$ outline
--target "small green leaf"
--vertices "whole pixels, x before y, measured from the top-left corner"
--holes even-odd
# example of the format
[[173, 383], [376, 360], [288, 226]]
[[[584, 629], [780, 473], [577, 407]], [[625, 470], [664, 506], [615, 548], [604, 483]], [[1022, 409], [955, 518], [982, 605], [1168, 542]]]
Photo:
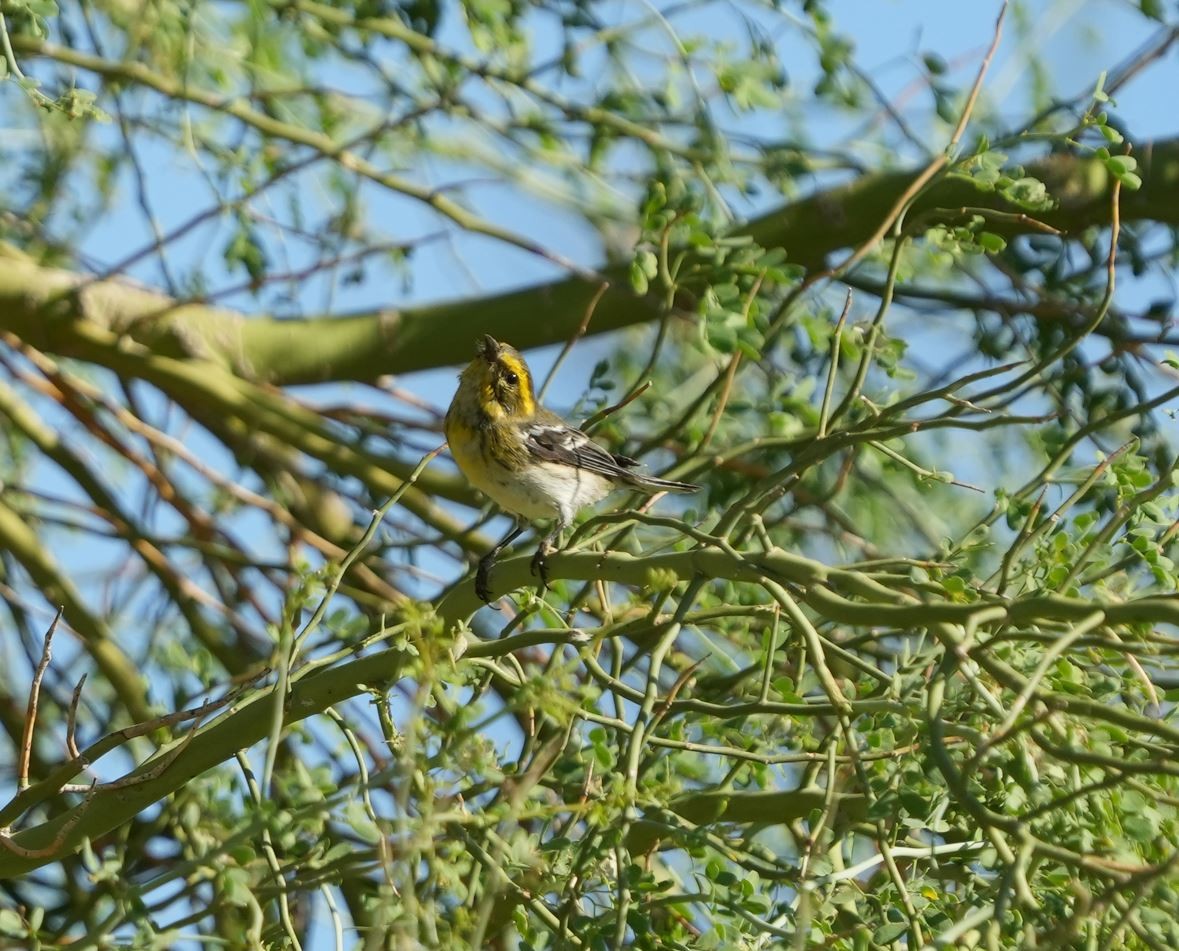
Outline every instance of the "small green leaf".
[[1122, 824], [1125, 831], [1133, 840], [1140, 842], [1148, 842], [1156, 838], [1158, 830], [1156, 829], [1155, 824], [1143, 815], [1133, 813], [1124, 817]]
[[638, 296], [645, 296], [649, 289], [649, 280], [638, 260], [632, 261], [629, 270], [629, 277], [632, 288]]
[[643, 250], [637, 255], [636, 260], [645, 275], [649, 279], [655, 278], [658, 273], [658, 260], [655, 254], [647, 250]]
[[737, 333], [735, 328], [718, 321], [710, 321], [705, 329], [708, 342], [713, 348], [721, 353], [728, 354], [733, 352], [737, 345]]
[[1145, 17], [1161, 22], [1165, 20], [1165, 12], [1162, 0], [1139, 0], [1139, 6], [1140, 10]]
[[799, 703], [804, 702], [802, 698], [797, 692], [794, 683], [790, 677], [776, 677], [772, 682], [772, 687], [777, 696], [780, 701], [790, 703]]
[[239, 867], [229, 867], [220, 875], [221, 898], [229, 905], [237, 907], [248, 907], [253, 899], [249, 873], [246, 869]]
[[1002, 252], [1007, 247], [1007, 243], [1005, 239], [999, 235], [991, 232], [982, 231], [976, 237], [977, 242], [986, 252], [994, 254]]
[[1101, 124], [1099, 129], [1104, 138], [1112, 144], [1120, 144], [1124, 141], [1124, 137], [1115, 129], [1106, 124]]
[[892, 943], [902, 936], [908, 929], [907, 923], [903, 922], [893, 922], [884, 925], [876, 930], [873, 934], [873, 940], [876, 945], [887, 945]]
[[371, 844], [375, 844], [381, 840], [382, 834], [379, 828], [367, 811], [362, 801], [353, 799], [344, 809], [342, 818], [359, 837]]
[[947, 70], [947, 64], [944, 58], [939, 54], [932, 52], [922, 53], [922, 60], [925, 67], [930, 74], [936, 76], [943, 75]]
[[1104, 163], [1107, 168], [1122, 184], [1126, 189], [1136, 190], [1141, 186], [1142, 180], [1134, 171], [1137, 167], [1137, 159], [1127, 155], [1111, 155], [1104, 159]]
[[1116, 174], [1123, 174], [1137, 168], [1137, 163], [1136, 159], [1128, 155], [1111, 155], [1105, 161], [1107, 166]]
[[243, 217], [239, 217], [235, 232], [223, 252], [224, 261], [231, 269], [235, 265], [242, 267], [249, 275], [252, 281], [259, 282], [264, 278], [269, 262], [256, 230]]
[[246, 866], [256, 858], [256, 853], [252, 846], [244, 844], [230, 848], [226, 854], [233, 859], [239, 866]]
[[27, 929], [19, 914], [15, 911], [10, 909], [0, 909], [0, 934], [4, 934], [15, 937], [25, 937], [28, 933]]

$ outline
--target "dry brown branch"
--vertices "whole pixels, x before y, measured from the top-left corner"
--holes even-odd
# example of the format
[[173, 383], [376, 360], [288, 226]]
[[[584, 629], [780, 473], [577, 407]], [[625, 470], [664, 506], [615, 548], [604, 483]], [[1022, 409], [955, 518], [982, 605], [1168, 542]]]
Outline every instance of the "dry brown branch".
[[29, 773], [42, 679], [51, 661], [52, 653], [51, 648], [52, 640], [65, 608], [60, 606], [44, 636], [42, 655], [32, 678], [26, 712], [25, 726], [21, 744], [18, 768], [18, 790], [24, 791], [29, 785]]

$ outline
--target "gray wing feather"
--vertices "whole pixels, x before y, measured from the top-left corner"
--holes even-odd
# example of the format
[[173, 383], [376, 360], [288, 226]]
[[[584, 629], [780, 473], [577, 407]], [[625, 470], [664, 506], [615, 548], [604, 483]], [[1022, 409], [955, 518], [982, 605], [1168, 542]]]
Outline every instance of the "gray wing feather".
[[525, 441], [530, 451], [537, 457], [546, 461], [578, 467], [616, 481], [637, 487], [653, 490], [692, 491], [698, 487], [685, 483], [659, 479], [631, 471], [641, 463], [624, 455], [610, 453], [580, 431], [568, 427], [545, 424], [535, 424], [526, 430]]
[[636, 461], [623, 456], [615, 456], [596, 444], [585, 434], [571, 428], [539, 425], [529, 428], [525, 437], [528, 447], [536, 456], [547, 461], [574, 466], [611, 478], [622, 479], [627, 475], [627, 469], [637, 465]]

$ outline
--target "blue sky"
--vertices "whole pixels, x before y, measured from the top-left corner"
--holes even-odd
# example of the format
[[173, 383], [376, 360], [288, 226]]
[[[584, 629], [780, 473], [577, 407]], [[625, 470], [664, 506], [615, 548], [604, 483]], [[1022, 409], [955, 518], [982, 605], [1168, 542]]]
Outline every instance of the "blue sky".
[[[930, 120], [930, 100], [920, 85], [920, 54], [936, 51], [950, 65], [955, 83], [969, 83], [990, 41], [998, 4], [927, 0], [837, 0], [829, 5], [835, 25], [855, 42], [857, 60], [889, 98], [898, 98], [900, 111], [933, 148], [949, 136], [943, 124]], [[1004, 39], [988, 77], [980, 110], [993, 109], [1013, 120], [1027, 115], [1032, 76], [1029, 51], [1042, 58], [1055, 90], [1071, 96], [1092, 88], [1100, 71], [1112, 68], [1151, 35], [1150, 27], [1129, 3], [1108, 0], [1044, 1], [1015, 7], [1007, 19]], [[485, 294], [560, 275], [554, 266], [489, 239], [462, 235], [451, 225], [454, 240], [436, 242], [415, 255], [411, 286], [375, 281], [337, 291], [331, 302], [335, 312]], [[478, 211], [582, 264], [597, 264], [598, 242], [575, 217], [516, 189], [497, 184], [487, 179], [464, 192]], [[187, 155], [148, 148], [143, 152], [149, 198], [165, 233], [208, 203], [197, 186], [200, 173]], [[1179, 73], [1174, 53], [1148, 69], [1118, 96], [1116, 113], [1139, 141], [1175, 133], [1175, 117], [1166, 90], [1177, 88]], [[128, 175], [115, 213], [98, 222], [81, 250], [95, 261], [111, 264], [149, 238]], [[418, 203], [371, 189], [371, 213], [399, 240], [438, 232], [439, 220]], [[177, 270], [204, 257], [206, 275], [214, 289], [240, 284], [242, 275], [226, 276], [218, 258], [227, 226], [222, 222], [220, 235], [202, 228], [177, 246]], [[813, 51], [793, 34], [779, 29], [775, 39], [792, 84], [804, 95], [818, 75]], [[860, 121], [825, 109], [805, 114], [815, 144], [843, 144]], [[740, 36], [740, 31], [722, 17], [723, 7], [711, 5], [674, 20], [684, 35]], [[467, 169], [429, 157], [406, 171], [406, 177], [437, 187], [462, 178]], [[327, 298], [321, 282], [308, 281], [289, 313], [319, 313]], [[135, 277], [159, 285], [159, 269], [150, 257], [131, 270]], [[225, 301], [250, 313], [260, 302], [244, 292]], [[775, 118], [761, 115], [749, 120], [764, 134], [775, 134]], [[19, 92], [10, 85], [0, 100], [0, 125], [6, 125], [4, 106]], [[441, 36], [458, 46], [462, 34], [453, 24]], [[750, 213], [773, 205], [772, 195], [747, 208]], [[538, 47], [543, 47], [546, 32], [538, 23]], [[321, 196], [325, 213], [332, 210], [330, 196]], [[636, 4], [617, 4], [633, 16]], [[317, 195], [306, 198], [313, 208]]]
[[[462, 234], [417, 203], [370, 188], [364, 194], [373, 229], [400, 240], [447, 230], [447, 238], [424, 246], [412, 259], [412, 282], [406, 287], [392, 277], [329, 290], [323, 280], [302, 281], [286, 303], [236, 293], [224, 302], [248, 313], [269, 307], [291, 316], [406, 305], [485, 294], [560, 276], [556, 266], [489, 239]], [[837, 0], [828, 5], [834, 26], [854, 43], [858, 63], [934, 151], [944, 146], [950, 130], [934, 115], [922, 78], [921, 55], [935, 51], [947, 64], [955, 86], [969, 85], [990, 42], [999, 4], [909, 0]], [[977, 114], [997, 114], [1015, 123], [1027, 116], [1036, 77], [1031, 63], [1038, 57], [1055, 92], [1072, 97], [1092, 89], [1100, 73], [1114, 68], [1155, 33], [1130, 2], [1045, 0], [1012, 7], [1001, 45], [986, 82]], [[851, 139], [863, 119], [812, 105], [808, 92], [819, 74], [814, 51], [777, 19], [772, 37], [797, 96], [798, 115], [731, 118], [732, 126], [774, 137], [804, 122], [813, 143], [863, 151], [868, 162], [916, 163], [922, 158], [916, 149], [882, 157], [873, 145]], [[573, 216], [524, 190], [488, 181], [463, 192], [477, 211], [586, 266], [598, 263], [600, 250], [596, 236]], [[200, 168], [189, 153], [148, 144], [141, 153], [149, 201], [165, 234], [208, 205]], [[1179, 133], [1170, 92], [1179, 87], [1179, 65], [1174, 51], [1142, 72], [1118, 94], [1114, 112], [1136, 142]], [[150, 239], [130, 174], [119, 183], [115, 209], [94, 224], [80, 251], [99, 266], [110, 266]], [[220, 255], [231, 223], [216, 219], [178, 244], [171, 258], [175, 271], [202, 271], [211, 290], [239, 285], [243, 276], [226, 272]], [[582, 391], [589, 369], [615, 342], [601, 338], [582, 342], [562, 369], [549, 401], [558, 408], [570, 406]], [[737, 42], [743, 32], [721, 4], [686, 8], [674, 21], [681, 34]], [[0, 153], [30, 140], [32, 118], [22, 91], [9, 82], [0, 87]], [[411, 375], [399, 383], [439, 408], [446, 405], [454, 388], [454, 366]], [[434, 186], [471, 178], [472, 170], [452, 161], [428, 157], [403, 170], [405, 177]], [[915, 356], [959, 347], [960, 327], [929, 323], [912, 330]], [[65, 562], [81, 581], [109, 562], [111, 545], [66, 546]], [[376, 403], [373, 391], [362, 386], [302, 387], [300, 396], [326, 402]], [[184, 435], [197, 450], [232, 467], [216, 444], [191, 426]], [[162, 274], [150, 255], [129, 271], [136, 279], [159, 285]], [[304, 195], [309, 210], [325, 216], [337, 212], [327, 192]], [[46, 467], [42, 484], [47, 491], [78, 494], [52, 467]], [[1145, 301], [1159, 287], [1122, 284], [1119, 301]], [[537, 376], [544, 377], [559, 347], [553, 346], [529, 355]], [[601, 5], [629, 19], [648, 9], [642, 2]], [[454, 20], [443, 26], [441, 40], [463, 49], [462, 31]], [[555, 47], [552, 26], [536, 20], [536, 47]], [[765, 194], [735, 210], [751, 214], [772, 206], [780, 199]], [[346, 67], [324, 78], [342, 86], [356, 86], [362, 81]], [[596, 184], [624, 204], [635, 191], [606, 181]], [[455, 340], [455, 365], [465, 361], [474, 342]], [[124, 497], [133, 504], [140, 486], [133, 478], [119, 486]], [[263, 211], [281, 212], [277, 192], [257, 206]], [[669, 40], [657, 30], [644, 40], [656, 48]], [[49, 74], [43, 63], [28, 63], [31, 74]], [[101, 134], [118, 137], [112, 125]], [[199, 123], [199, 108], [188, 112]]]
[[[560, 276], [556, 266], [489, 239], [462, 234], [417, 203], [368, 188], [365, 207], [374, 228], [399, 241], [448, 229], [447, 239], [427, 244], [413, 257], [411, 285], [389, 278], [329, 289], [323, 280], [302, 281], [286, 303], [236, 293], [225, 301], [248, 313], [271, 307], [291, 316], [406, 305], [485, 294]], [[837, 0], [827, 5], [836, 28], [854, 43], [857, 61], [934, 151], [944, 146], [949, 128], [932, 114], [920, 59], [934, 51], [948, 64], [954, 85], [969, 85], [990, 42], [999, 4], [909, 0]], [[1128, 2], [1045, 0], [1012, 7], [1001, 46], [986, 81], [978, 114], [997, 114], [1015, 122], [1027, 116], [1036, 77], [1031, 63], [1038, 57], [1055, 92], [1073, 97], [1093, 88], [1101, 71], [1112, 70], [1155, 32]], [[775, 136], [804, 120], [813, 143], [863, 150], [868, 160], [917, 163], [919, 153], [880, 156], [871, 144], [848, 140], [863, 120], [809, 104], [808, 92], [818, 75], [814, 51], [793, 32], [775, 20], [773, 39], [797, 95], [799, 115], [731, 119], [733, 126]], [[596, 236], [570, 213], [554, 207], [525, 190], [488, 181], [464, 192], [476, 210], [584, 265], [596, 265], [600, 252]], [[148, 198], [165, 234], [208, 205], [200, 169], [191, 154], [147, 144], [141, 154]], [[1179, 65], [1174, 51], [1145, 69], [1118, 96], [1114, 112], [1135, 142], [1179, 133], [1171, 91], [1179, 87]], [[110, 266], [150, 239], [130, 174], [120, 180], [114, 210], [94, 224], [80, 252], [99, 266]], [[211, 290], [240, 284], [241, 274], [227, 274], [220, 256], [230, 225], [222, 218], [179, 242], [171, 259], [176, 272], [202, 270]], [[581, 392], [590, 367], [615, 344], [598, 338], [580, 344], [562, 369], [550, 399], [557, 408], [570, 405]], [[0, 87], [0, 153], [31, 140], [33, 119], [22, 91], [8, 82]], [[706, 5], [676, 16], [681, 35], [737, 40], [742, 33], [723, 5]], [[440, 408], [450, 400], [455, 367], [409, 375], [401, 384]], [[429, 157], [403, 170], [406, 177], [434, 186], [469, 178], [472, 170], [452, 161]], [[960, 330], [949, 324], [923, 327], [915, 338], [914, 355], [954, 345]], [[311, 400], [373, 402], [373, 391], [359, 386], [303, 388], [300, 394]], [[83, 578], [110, 559], [107, 545], [68, 549], [68, 566]], [[134, 278], [159, 285], [162, 275], [150, 255], [129, 271]], [[325, 216], [335, 212], [330, 193], [305, 195], [308, 209]], [[553, 346], [530, 355], [536, 374], [544, 377], [559, 347]], [[1120, 301], [1144, 301], [1160, 288], [1122, 285]], [[43, 485], [48, 491], [75, 492], [54, 470], [47, 466]], [[629, 19], [649, 8], [640, 2], [601, 5]], [[750, 214], [775, 205], [777, 196], [764, 195], [735, 209]], [[462, 32], [453, 20], [442, 29], [441, 40], [462, 49]], [[553, 28], [536, 20], [536, 47], [554, 46]], [[216, 459], [217, 446], [191, 428], [185, 437]], [[360, 81], [347, 67], [325, 78], [346, 87]], [[624, 203], [635, 191], [606, 181], [599, 186]], [[474, 342], [455, 340], [455, 365], [465, 361]], [[42, 62], [27, 63], [31, 75], [51, 75]], [[133, 479], [120, 487], [131, 502], [138, 487]], [[654, 47], [669, 40], [656, 30], [648, 40]], [[101, 134], [117, 138], [113, 125]], [[188, 112], [199, 122], [199, 108]]]
[[[936, 52], [950, 65], [955, 84], [968, 84], [989, 45], [998, 3], [935, 0], [835, 0], [828, 4], [834, 24], [855, 42], [857, 60], [889, 98], [898, 98], [905, 115], [936, 151], [949, 136], [944, 124], [930, 117], [929, 98], [919, 85], [921, 53]], [[1025, 116], [1036, 76], [1031, 67], [1033, 55], [1041, 60], [1056, 92], [1072, 96], [1092, 88], [1102, 70], [1111, 70], [1153, 33], [1131, 3], [1108, 0], [1045, 1], [1024, 4], [1009, 17], [1004, 39], [987, 80], [981, 110], [993, 110], [1013, 121]], [[401, 306], [488, 293], [559, 276], [554, 266], [487, 239], [457, 234], [423, 248], [413, 261], [413, 282], [407, 289], [393, 279], [340, 288], [331, 296], [322, 281], [308, 281], [286, 308], [291, 316], [320, 313], [328, 300], [334, 313], [381, 306]], [[504, 223], [584, 265], [597, 264], [597, 238], [573, 216], [515, 188], [492, 183], [465, 192], [485, 218]], [[1174, 51], [1144, 71], [1118, 95], [1115, 113], [1136, 141], [1179, 134], [1173, 90], [1179, 89], [1179, 65]], [[165, 231], [177, 226], [208, 201], [199, 186], [200, 174], [187, 155], [149, 146], [143, 153], [149, 199]], [[117, 261], [149, 238], [129, 175], [121, 181], [117, 209], [94, 227], [81, 250], [101, 265]], [[418, 204], [372, 191], [369, 213], [391, 237], [405, 238], [437, 232], [440, 223]], [[180, 271], [205, 261], [211, 287], [237, 285], [242, 277], [227, 274], [219, 261], [227, 230], [224, 221], [179, 244], [174, 259]], [[614, 343], [597, 339], [580, 344], [562, 370], [551, 402], [568, 406], [582, 390], [590, 368]], [[30, 117], [20, 90], [10, 83], [0, 87], [0, 128], [12, 149], [28, 139]], [[779, 54], [796, 88], [808, 90], [818, 76], [813, 51], [788, 32], [781, 32]], [[409, 389], [439, 407], [447, 404], [453, 387], [454, 367], [414, 374], [402, 382]], [[861, 120], [811, 111], [804, 115], [813, 139], [820, 144], [842, 144]], [[719, 4], [676, 20], [682, 30], [714, 36], [738, 35]], [[433, 158], [406, 171], [417, 180], [438, 186], [466, 173], [453, 164]], [[65, 561], [81, 580], [111, 557], [106, 547], [70, 551]], [[372, 400], [371, 392], [360, 387], [305, 388], [302, 395], [330, 402]], [[919, 340], [917, 351], [950, 345], [955, 330], [934, 328]], [[554, 346], [530, 355], [537, 377], [544, 377], [558, 348]], [[132, 270], [133, 277], [159, 284], [159, 269], [150, 259]], [[249, 294], [238, 294], [226, 301], [250, 313], [261, 306]], [[72, 493], [67, 483], [47, 468], [46, 489]], [[755, 131], [777, 133], [777, 118], [759, 116]], [[465, 360], [473, 341], [455, 341], [455, 363]], [[331, 212], [331, 196], [309, 196], [324, 214]], [[767, 195], [742, 210], [752, 212], [772, 205], [776, 199]], [[633, 15], [641, 4], [601, 4]], [[443, 41], [462, 42], [453, 24], [442, 32]], [[194, 445], [215, 452], [208, 440], [193, 434]], [[136, 485], [129, 481], [123, 490], [133, 499]], [[0, 650], [0, 663], [11, 662], [10, 651]], [[1136, 295], [1144, 300], [1154, 289], [1142, 287]], [[35, 75], [45, 67], [34, 61], [28, 70]], [[1121, 300], [1135, 300], [1136, 292], [1130, 288]], [[890, 158], [917, 162], [915, 154]], [[538, 24], [538, 41], [544, 42], [544, 27]], [[352, 81], [342, 70], [339, 81]]]

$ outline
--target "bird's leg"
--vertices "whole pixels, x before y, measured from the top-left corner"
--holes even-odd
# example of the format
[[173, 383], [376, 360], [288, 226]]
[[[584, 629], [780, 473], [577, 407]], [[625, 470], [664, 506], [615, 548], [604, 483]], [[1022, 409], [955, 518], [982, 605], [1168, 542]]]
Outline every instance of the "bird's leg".
[[548, 589], [547, 564], [547, 556], [553, 549], [553, 540], [558, 537], [562, 525], [558, 522], [540, 541], [536, 552], [530, 564], [530, 570], [533, 575], [537, 576], [543, 589]]
[[475, 591], [478, 597], [485, 603], [489, 603], [491, 599], [491, 593], [489, 587], [490, 572], [499, 554], [526, 529], [526, 524], [518, 520], [513, 529], [491, 550], [484, 555], [478, 562], [475, 579]]

